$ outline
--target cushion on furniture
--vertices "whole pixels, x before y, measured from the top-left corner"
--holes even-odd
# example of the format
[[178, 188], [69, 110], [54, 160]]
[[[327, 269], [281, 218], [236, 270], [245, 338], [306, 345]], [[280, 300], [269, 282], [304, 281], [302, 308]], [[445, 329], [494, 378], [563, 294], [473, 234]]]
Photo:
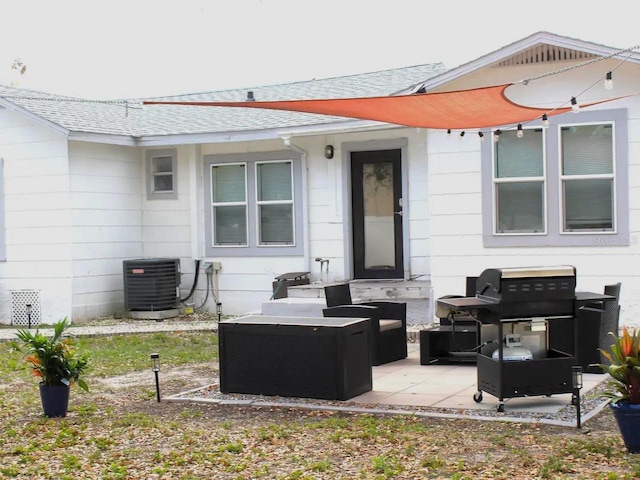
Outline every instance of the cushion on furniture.
[[403, 326], [402, 321], [400, 320], [390, 320], [380, 319], [379, 322], [379, 328], [381, 332], [402, 328]]

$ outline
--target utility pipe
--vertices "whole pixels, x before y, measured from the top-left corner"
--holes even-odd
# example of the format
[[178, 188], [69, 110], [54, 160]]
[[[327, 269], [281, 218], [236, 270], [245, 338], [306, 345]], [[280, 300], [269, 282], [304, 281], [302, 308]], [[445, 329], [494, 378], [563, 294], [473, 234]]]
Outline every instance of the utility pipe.
[[294, 151], [300, 154], [301, 158], [302, 178], [302, 194], [303, 210], [302, 208], [303, 222], [302, 228], [303, 230], [303, 271], [310, 271], [310, 260], [309, 255], [310, 247], [309, 228], [308, 221], [309, 215], [308, 211], [309, 207], [308, 194], [308, 180], [307, 151], [291, 142], [291, 136], [281, 136], [285, 146]]

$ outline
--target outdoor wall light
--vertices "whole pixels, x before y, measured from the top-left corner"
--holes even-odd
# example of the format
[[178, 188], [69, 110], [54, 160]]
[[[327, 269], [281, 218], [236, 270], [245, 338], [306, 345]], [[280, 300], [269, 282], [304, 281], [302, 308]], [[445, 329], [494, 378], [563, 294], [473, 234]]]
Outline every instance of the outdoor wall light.
[[572, 384], [573, 388], [572, 403], [576, 408], [577, 422], [577, 428], [581, 428], [581, 414], [580, 395], [580, 391], [583, 386], [583, 374], [581, 366], [572, 366]]
[[152, 364], [152, 370], [155, 376], [156, 392], [157, 402], [161, 402], [160, 394], [159, 381], [160, 361], [158, 353], [152, 353], [150, 356]]
[[324, 154], [326, 159], [332, 159], [334, 156], [334, 149], [333, 145], [326, 145], [325, 148]]

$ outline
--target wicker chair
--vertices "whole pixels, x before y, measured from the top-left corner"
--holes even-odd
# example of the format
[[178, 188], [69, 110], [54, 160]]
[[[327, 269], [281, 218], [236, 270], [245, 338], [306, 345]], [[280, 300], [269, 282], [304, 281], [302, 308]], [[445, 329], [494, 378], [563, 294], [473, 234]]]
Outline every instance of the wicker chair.
[[[602, 302], [605, 304], [601, 307], [603, 311], [602, 319], [600, 329], [600, 348], [604, 350], [609, 350], [614, 341], [609, 334], [609, 331], [618, 336], [619, 331], [619, 323], [620, 307], [619, 302], [621, 286], [620, 281], [616, 284], [608, 285], [604, 286], [604, 294], [616, 297], [616, 301]], [[601, 352], [601, 363], [608, 364], [608, 361]]]
[[324, 287], [327, 306], [323, 311], [324, 317], [337, 317], [370, 318], [370, 330], [372, 365], [376, 366], [402, 359], [407, 358], [406, 303], [402, 302], [380, 301], [372, 301], [353, 304], [352, 300], [349, 283], [341, 284]]

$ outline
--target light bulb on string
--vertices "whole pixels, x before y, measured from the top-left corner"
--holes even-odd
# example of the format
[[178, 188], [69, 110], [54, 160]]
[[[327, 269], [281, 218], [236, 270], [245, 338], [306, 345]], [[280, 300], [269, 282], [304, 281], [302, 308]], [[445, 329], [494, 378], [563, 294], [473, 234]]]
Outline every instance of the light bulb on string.
[[607, 72], [604, 83], [604, 87], [606, 90], [610, 90], [613, 88], [612, 73], [610, 70], [609, 72]]
[[499, 129], [495, 131], [493, 135], [493, 140], [494, 142], [498, 142], [499, 141], [499, 137], [501, 133], [501, 130]]
[[479, 131], [478, 134], [479, 137], [482, 142], [486, 141], [485, 140], [483, 132]]
[[451, 134], [451, 129], [447, 129], [447, 136], [450, 136]]
[[459, 137], [461, 140], [465, 135], [465, 131], [461, 131]]
[[545, 112], [542, 116], [542, 126], [545, 128], [547, 128], [549, 125], [548, 117], [546, 113]]
[[522, 138], [524, 134], [523, 129], [521, 124], [518, 124], [517, 129], [517, 136], [518, 138]]
[[580, 109], [576, 98], [575, 97], [571, 97], [571, 106], [572, 110], [574, 113], [578, 113]]

